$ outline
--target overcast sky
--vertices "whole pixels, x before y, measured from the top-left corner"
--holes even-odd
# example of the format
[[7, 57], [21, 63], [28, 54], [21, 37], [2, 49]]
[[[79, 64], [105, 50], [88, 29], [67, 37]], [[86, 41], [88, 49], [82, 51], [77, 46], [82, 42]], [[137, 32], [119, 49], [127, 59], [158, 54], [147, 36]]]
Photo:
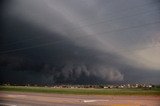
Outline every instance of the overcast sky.
[[23, 84], [27, 83], [52, 84], [65, 83], [80, 84], [91, 83], [89, 84], [106, 83], [147, 83], [160, 84], [160, 2], [157, 0], [22, 0], [5, 0], [1, 2], [0, 31], [0, 70], [1, 82], [7, 82]]

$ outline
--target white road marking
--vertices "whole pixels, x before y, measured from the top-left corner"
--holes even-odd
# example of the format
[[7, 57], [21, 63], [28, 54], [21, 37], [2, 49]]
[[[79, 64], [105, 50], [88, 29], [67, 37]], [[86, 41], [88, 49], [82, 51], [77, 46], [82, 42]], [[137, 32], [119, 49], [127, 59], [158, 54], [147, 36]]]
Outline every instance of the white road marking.
[[16, 106], [18, 105], [12, 104], [0, 103], [0, 105], [5, 106]]
[[95, 102], [106, 102], [110, 100], [83, 100], [84, 103]]
[[22, 98], [26, 97], [26, 95], [7, 95], [7, 97], [16, 98], [17, 97]]

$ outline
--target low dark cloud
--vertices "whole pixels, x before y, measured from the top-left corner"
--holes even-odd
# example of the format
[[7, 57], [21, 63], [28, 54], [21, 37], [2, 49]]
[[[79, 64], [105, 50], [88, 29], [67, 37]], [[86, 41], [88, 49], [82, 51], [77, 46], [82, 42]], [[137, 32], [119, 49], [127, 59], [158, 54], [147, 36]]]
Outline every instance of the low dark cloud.
[[[98, 83], [99, 80], [101, 83], [115, 81], [119, 81], [123, 80], [123, 75], [119, 71], [112, 66], [115, 65], [114, 58], [117, 57], [108, 53], [108, 55], [95, 50], [78, 46], [68, 39], [63, 37], [62, 39], [58, 34], [50, 33], [44, 30], [29, 24], [16, 20], [12, 19], [3, 28], [3, 34], [8, 35], [3, 38], [5, 39], [0, 49], [7, 52], [2, 52], [0, 57], [1, 71], [1, 82], [23, 83], [39, 83], [43, 84], [43, 83], [47, 84], [64, 83], [83, 83], [83, 81], [87, 83], [93, 82]], [[26, 48], [26, 47], [34, 45], [39, 45], [48, 43], [49, 42], [54, 43], [50, 45], [46, 45], [34, 48]], [[103, 58], [107, 59], [107, 64], [103, 63], [105, 62]], [[26, 37], [31, 37], [34, 36], [33, 40]], [[18, 42], [15, 42], [14, 39], [19, 39]], [[25, 48], [27, 49], [22, 50], [18, 48]], [[11, 24], [15, 22], [17, 24]], [[83, 79], [89, 79], [85, 81]], [[16, 51], [9, 51], [14, 50]]]
[[[160, 77], [159, 67], [158, 65], [159, 61], [154, 56], [158, 57], [159, 50], [155, 46], [151, 48], [147, 45], [152, 45], [152, 38], [157, 38], [159, 33], [157, 28], [153, 28], [155, 24], [152, 26], [147, 27], [149, 30], [141, 28], [132, 30], [126, 30], [126, 26], [129, 27], [133, 24], [137, 26], [149, 21], [152, 23], [159, 20], [154, 12], [158, 10], [149, 6], [154, 4], [143, 1], [139, 2], [127, 2], [127, 6], [122, 8], [123, 0], [121, 2], [101, 1], [71, 1], [73, 2], [60, 1], [62, 2], [46, 0], [48, 1], [24, 1], [14, 0], [16, 1], [4, 2], [3, 1], [0, 20], [0, 30], [0, 46], [0, 82], [5, 83], [9, 82], [19, 84], [65, 84], [69, 83], [74, 84], [89, 84], [112, 83], [156, 83], [156, 84], [160, 83], [157, 79]], [[113, 11], [112, 16], [121, 17], [117, 8], [123, 9], [131, 12], [124, 12], [124, 14], [122, 15], [133, 14], [138, 10], [128, 10], [132, 8], [131, 3], [135, 6], [139, 5], [143, 5], [144, 8], [138, 7], [143, 13], [143, 9], [151, 8], [151, 15], [143, 14], [139, 16], [133, 15], [134, 17], [124, 19], [110, 22], [107, 24], [92, 24], [101, 21], [101, 23], [112, 19], [106, 14], [112, 14], [105, 10], [109, 10]], [[156, 50], [157, 54], [151, 56], [152, 49]], [[122, 32], [117, 32], [118, 28], [125, 31]], [[105, 31], [106, 29], [108, 33], [98, 34], [99, 33]], [[146, 54], [144, 47], [147, 48], [148, 54]], [[146, 17], [143, 21], [140, 17]], [[145, 38], [147, 34], [150, 37]], [[91, 17], [95, 15], [95, 19]], [[155, 25], [159, 27], [159, 24]], [[133, 20], [136, 22], [131, 22]]]

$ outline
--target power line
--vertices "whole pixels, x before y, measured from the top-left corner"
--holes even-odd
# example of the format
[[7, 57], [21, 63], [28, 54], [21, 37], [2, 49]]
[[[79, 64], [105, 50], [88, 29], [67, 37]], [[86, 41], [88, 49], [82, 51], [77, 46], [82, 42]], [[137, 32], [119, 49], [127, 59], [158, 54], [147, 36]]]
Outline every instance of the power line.
[[[156, 2], [151, 1], [153, 2], [146, 2], [146, 3], [141, 5], [137, 5], [131, 8], [126, 8], [118, 12], [125, 11], [132, 10], [136, 8], [136, 9], [140, 7], [141, 8], [145, 7], [145, 6], [150, 4], [154, 4]], [[80, 21], [84, 21], [92, 19], [90, 18], [84, 18], [86, 19], [77, 20]], [[114, 15], [110, 13], [111, 14], [102, 14], [105, 15]], [[105, 18], [107, 17], [103, 17], [101, 18]], [[109, 5], [111, 3], [110, 1]], [[92, 18], [94, 18], [93, 16]]]
[[[35, 48], [42, 47], [42, 46], [46, 46], [58, 43], [63, 42], [64, 42], [64, 40], [60, 40], [62, 41], [51, 42], [37, 45], [28, 47], [15, 49], [3, 51], [0, 52], [0, 54], [14, 52], [24, 50]], [[122, 31], [132, 29], [143, 27], [145, 27], [151, 25], [159, 24], [160, 22], [160, 21], [158, 21], [156, 22], [148, 23], [140, 25], [130, 27], [122, 28], [115, 30], [107, 31], [100, 33], [98, 33], [95, 35], [100, 34], [104, 34], [109, 33]], [[87, 35], [83, 36], [77, 37], [76, 38], [86, 37]]]
[[[108, 22], [114, 21], [118, 19], [123, 19], [126, 18], [126, 16], [125, 17], [119, 17], [119, 18], [113, 20], [113, 19], [112, 20], [102, 21], [98, 23], [93, 23], [93, 24], [91, 24], [81, 27], [82, 29], [84, 27], [94, 26], [98, 24], [101, 24], [101, 23], [107, 23]], [[18, 42], [11, 43], [6, 45], [14, 45], [14, 44], [17, 44], [22, 42], [26, 42], [30, 40], [34, 40], [34, 39], [40, 39], [40, 38], [43, 38], [44, 36], [41, 36], [41, 37], [31, 38], [31, 39], [23, 40], [23, 41], [18, 41]], [[138, 16], [134, 14], [133, 16], [131, 14], [130, 16], [127, 16], [127, 17], [134, 17], [134, 16]], [[148, 14], [150, 13], [148, 11], [144, 12], [144, 15], [146, 12]], [[142, 13], [136, 13], [142, 15]], [[79, 28], [76, 28], [76, 29], [80, 29], [80, 27]], [[71, 30], [74, 31], [74, 30]], [[152, 12], [151, 13], [152, 13]], [[75, 29], [75, 28], [74, 28]]]
[[32, 46], [28, 47], [21, 48], [8, 50], [4, 51], [1, 51], [0, 54], [3, 53], [7, 53], [19, 51], [24, 50], [36, 48], [50, 45], [58, 43], [63, 42], [63, 40], [61, 41], [51, 42], [37, 45]]
[[[77, 31], [78, 28], [78, 30], [85, 27], [89, 27], [94, 26], [100, 24], [102, 24], [113, 21], [120, 19], [125, 19], [127, 17], [131, 17], [140, 15], [145, 14], [147, 13], [148, 15], [148, 10], [147, 11], [143, 11], [143, 12], [136, 13], [136, 15], [134, 14], [128, 16], [124, 16], [113, 19], [108, 20], [104, 20], [94, 23], [89, 24], [74, 28], [69, 29], [66, 31], [75, 31], [73, 30]], [[21, 41], [19, 41], [11, 43], [5, 44], [6, 45], [11, 45], [21, 43], [21, 42], [25, 42], [36, 39], [43, 38], [43, 36], [39, 37], [37, 37], [28, 39]], [[127, 11], [131, 9], [134, 9], [135, 7], [139, 7], [140, 6], [135, 6], [134, 8], [127, 9]], [[149, 12], [153, 13], [152, 12], [152, 8], [150, 11], [149, 9]], [[143, 6], [147, 6], [145, 5], [141, 5], [141, 9], [142, 7]], [[154, 3], [155, 2], [151, 2], [150, 4]]]
[[[119, 19], [125, 19], [127, 17], [127, 18], [130, 17], [134, 17], [140, 15], [148, 13], [146, 14], [151, 13], [152, 13], [152, 11], [150, 12], [146, 11], [143, 13], [137, 13], [137, 15], [133, 14], [135, 15], [132, 15], [123, 17], [119, 17], [115, 19], [108, 20], [102, 21], [95, 23], [90, 24], [82, 26], [83, 27], [74, 28], [77, 29], [81, 29], [81, 28], [94, 26], [100, 24], [108, 23], [112, 21], [115, 21]], [[73, 29], [73, 31], [74, 31], [74, 30]]]

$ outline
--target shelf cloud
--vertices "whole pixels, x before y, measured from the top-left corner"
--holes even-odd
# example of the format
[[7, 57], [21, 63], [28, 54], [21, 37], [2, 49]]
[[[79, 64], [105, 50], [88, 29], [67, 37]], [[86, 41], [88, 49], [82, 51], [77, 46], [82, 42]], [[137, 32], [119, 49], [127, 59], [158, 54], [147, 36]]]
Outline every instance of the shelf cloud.
[[27, 84], [25, 83], [53, 84], [66, 83], [79, 84], [92, 83], [90, 84], [103, 83], [150, 83], [159, 84], [160, 70], [160, 33], [159, 29], [160, 25], [160, 14], [159, 1], [145, 0], [118, 0], [114, 1], [108, 0], [36, 0], [28, 0], [24, 1], [20, 0], [13, 0], [9, 1], [1, 1], [0, 34], [0, 69], [1, 83], [12, 82], [10, 83]]

